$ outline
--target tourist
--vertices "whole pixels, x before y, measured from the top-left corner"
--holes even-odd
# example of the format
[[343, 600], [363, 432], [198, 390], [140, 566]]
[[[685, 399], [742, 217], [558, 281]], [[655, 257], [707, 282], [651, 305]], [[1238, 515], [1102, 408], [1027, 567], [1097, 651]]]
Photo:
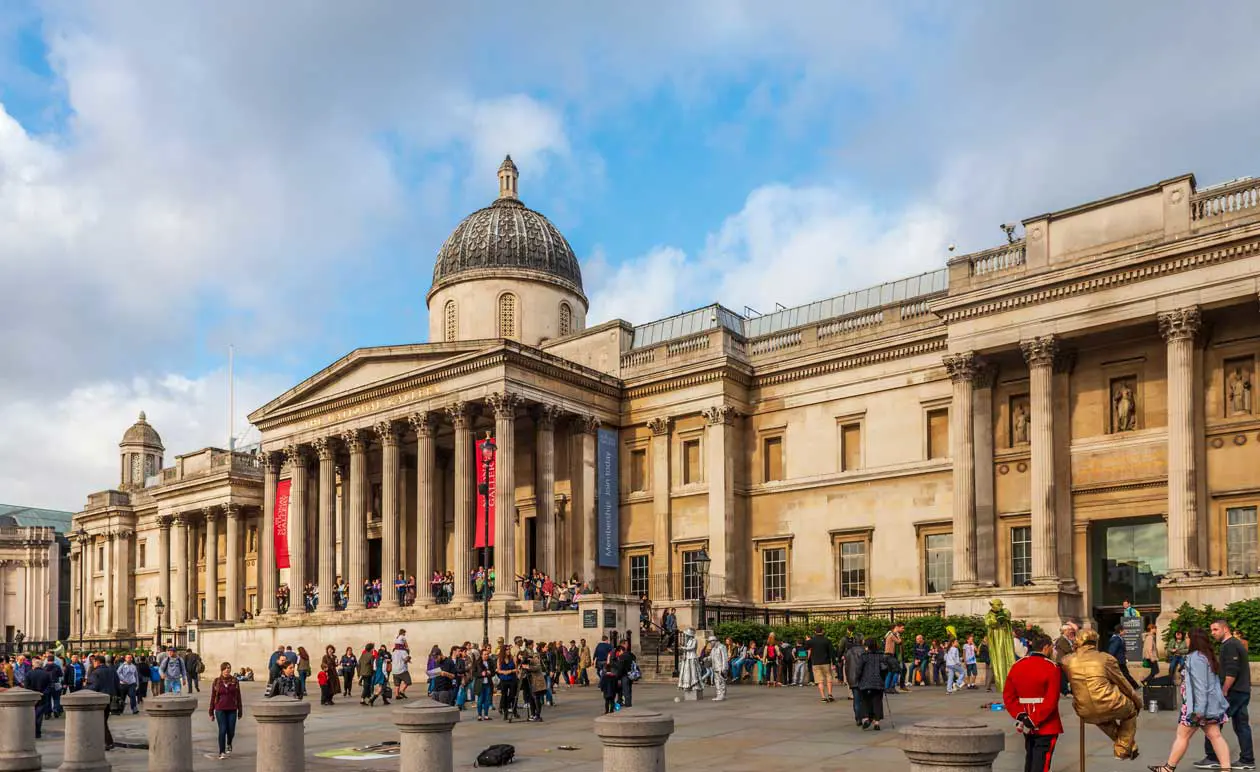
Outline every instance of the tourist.
[[[149, 660], [148, 666], [151, 692], [156, 696], [163, 694], [163, 686], [162, 673], [159, 664], [160, 659], [151, 657]], [[86, 675], [86, 666], [83, 671]]]
[[405, 572], [399, 571], [394, 582], [394, 588], [399, 606], [407, 606], [407, 582]]
[[633, 683], [637, 677], [638, 670], [636, 657], [632, 651], [628, 640], [622, 642], [616, 661], [617, 667], [617, 676], [619, 681], [621, 705], [625, 708], [632, 708], [632, 695]]
[[542, 707], [548, 692], [546, 672], [542, 656], [535, 646], [534, 641], [526, 639], [523, 654], [521, 668], [523, 683], [529, 685], [526, 692], [529, 708], [527, 721], [542, 722]]
[[406, 691], [411, 686], [412, 678], [409, 672], [409, 664], [411, 660], [409, 651], [406, 647], [404, 631], [400, 630], [399, 635], [403, 642], [402, 648], [395, 639], [394, 649], [391, 653], [392, 661], [392, 675], [395, 693], [395, 699], [406, 699]]
[[[159, 668], [162, 674], [164, 688], [163, 692], [167, 694], [180, 694], [184, 684], [189, 678], [185, 661], [177, 655], [175, 648], [171, 645], [168, 649], [165, 657], [159, 661]], [[93, 665], [96, 666], [96, 658], [93, 658]]]
[[1142, 681], [1143, 685], [1148, 684], [1152, 678], [1157, 677], [1160, 671], [1158, 652], [1157, 629], [1156, 624], [1148, 624], [1143, 637], [1142, 651], [1143, 665], [1149, 669]]
[[578, 665], [579, 671], [578, 681], [580, 686], [585, 687], [589, 687], [590, 683], [589, 676], [589, 671], [593, 663], [592, 654], [585, 638], [580, 640]]
[[951, 694], [962, 689], [965, 682], [963, 666], [957, 640], [952, 638], [948, 641], [945, 656], [947, 676], [946, 694]]
[[[900, 653], [904, 624], [896, 623], [884, 637], [884, 654], [900, 664]], [[899, 668], [888, 670], [885, 677], [885, 692], [897, 692], [900, 676]], [[903, 687], [900, 691], [909, 691]]]
[[62, 682], [65, 677], [65, 672], [52, 651], [46, 653], [42, 668], [50, 676], [51, 685], [45, 712], [47, 716], [59, 719], [62, 713], [61, 702], [61, 695], [63, 688]]
[[520, 718], [515, 706], [518, 688], [518, 670], [516, 660], [508, 646], [501, 644], [495, 662], [500, 688], [500, 704], [499, 711], [504, 720], [509, 722], [514, 718]]
[[930, 664], [931, 648], [922, 634], [917, 634], [912, 651], [913, 671], [921, 688], [929, 685], [928, 671]]
[[[34, 707], [35, 727], [35, 738], [42, 738], [42, 727], [51, 693], [52, 687], [52, 680], [50, 674], [42, 668], [28, 668], [23, 671], [21, 681], [14, 682], [29, 690], [39, 694], [40, 698]], [[108, 706], [106, 712], [108, 716]], [[15, 669], [15, 678], [17, 673]]]
[[331, 705], [335, 704], [333, 700], [333, 687], [332, 680], [335, 676], [335, 669], [330, 669], [329, 665], [325, 662], [321, 662], [320, 670], [317, 675], [317, 682], [320, 692], [320, 705]]
[[1054, 647], [1048, 637], [1038, 632], [1030, 635], [1028, 656], [1013, 664], [1004, 682], [1003, 703], [1007, 711], [1017, 722], [1017, 730], [1024, 734], [1025, 750], [1025, 770], [1050, 771], [1053, 753], [1058, 737], [1064, 732], [1058, 709], [1062, 676], [1059, 667], [1049, 659]]
[[[118, 692], [118, 683], [117, 676], [113, 668], [107, 664], [104, 657], [96, 654], [92, 659], [92, 668], [87, 677], [86, 684], [87, 689], [107, 696], [111, 699], [104, 707], [104, 738], [106, 751], [113, 750], [114, 746], [113, 737], [108, 724], [110, 712], [110, 703]], [[170, 657], [179, 663], [182, 669], [182, 664], [177, 657]]]
[[126, 654], [123, 662], [118, 666], [117, 673], [120, 694], [129, 700], [130, 708], [133, 715], [138, 714], [137, 695], [137, 685], [139, 680], [138, 671], [132, 654]]
[[[430, 674], [437, 668], [442, 656], [442, 652], [440, 646], [434, 645], [431, 649], [426, 662], [426, 674]], [[427, 683], [427, 690], [430, 697], [434, 690], [434, 683], [431, 676]]]
[[539, 663], [539, 672], [543, 686], [543, 699], [547, 705], [555, 707], [554, 692], [555, 674], [558, 668], [555, 645], [548, 642], [539, 642], [536, 652]]
[[599, 685], [604, 697], [604, 715], [615, 712], [620, 690], [620, 679], [618, 675], [617, 657], [614, 653], [610, 658], [606, 660], [600, 670], [600, 676]]
[[352, 647], [347, 646], [345, 652], [339, 661], [339, 665], [341, 684], [343, 692], [341, 695], [349, 699], [352, 695], [358, 661], [354, 654]]
[[847, 638], [847, 647], [843, 654], [844, 662], [843, 670], [848, 691], [848, 699], [852, 701], [856, 720], [860, 724], [862, 712], [860, 694], [857, 687], [858, 670], [866, 649], [866, 644], [860, 635], [852, 634]]
[[[1219, 644], [1219, 666], [1211, 668], [1220, 680], [1221, 690], [1227, 705], [1224, 717], [1231, 722], [1239, 743], [1239, 757], [1232, 769], [1255, 769], [1253, 737], [1248, 712], [1251, 690], [1248, 650], [1245, 642], [1235, 635], [1229, 623], [1223, 619], [1217, 619], [1210, 624], [1210, 634]], [[1195, 768], [1229, 768], [1229, 763], [1227, 755], [1217, 755], [1209, 732], [1205, 727], [1205, 758], [1195, 764]], [[1187, 646], [1190, 652], [1196, 651], [1195, 638], [1193, 631]], [[1202, 641], [1196, 649], [1202, 651], [1204, 647]], [[1200, 715], [1208, 715], [1206, 710], [1199, 710]], [[1188, 672], [1190, 668], [1184, 667], [1182, 672]], [[1186, 688], [1183, 679], [1182, 690]], [[1226, 745], [1222, 738], [1221, 745]]]
[[303, 646], [299, 646], [297, 650], [297, 673], [299, 681], [300, 689], [299, 697], [304, 699], [307, 694], [306, 684], [311, 672], [311, 667], [310, 658], [307, 652]]
[[300, 699], [301, 687], [296, 674], [296, 664], [286, 658], [283, 662], [280, 676], [269, 684], [264, 693], [264, 698], [270, 698], [284, 696]]
[[863, 730], [870, 729], [880, 732], [880, 722], [883, 717], [883, 702], [886, 684], [886, 669], [887, 654], [881, 654], [878, 642], [873, 638], [867, 642], [866, 650], [859, 662], [853, 686], [858, 690], [861, 712], [859, 724]]
[[804, 647], [808, 654], [808, 663], [811, 668], [814, 682], [817, 686], [821, 702], [825, 703], [834, 702], [832, 673], [835, 659], [835, 652], [830, 640], [825, 636], [823, 625], [817, 625], [814, 629], [814, 633], [805, 643]]
[[943, 644], [939, 641], [933, 641], [931, 650], [933, 673], [933, 686], [940, 686], [946, 682], [947, 674], [946, 656], [947, 650], [947, 644]]
[[761, 661], [765, 669], [765, 685], [769, 687], [776, 687], [780, 685], [779, 678], [780, 651], [774, 633], [770, 631], [763, 652]]
[[475, 700], [476, 721], [491, 721], [490, 713], [493, 699], [493, 673], [488, 657], [484, 657], [482, 651], [474, 648], [468, 652], [468, 669], [470, 684]]
[[286, 660], [284, 647], [281, 644], [270, 656], [268, 664], [268, 682], [269, 684], [281, 676], [283, 671], [283, 667]]
[[1129, 603], [1131, 602], [1127, 599], [1122, 600], [1122, 618], [1140, 618], [1140, 612]]
[[596, 645], [593, 657], [594, 664], [601, 678], [604, 668], [607, 663], [609, 658], [613, 651], [608, 635], [603, 635], [599, 644]]
[[676, 611], [674, 608], [667, 608], [662, 615], [661, 627], [664, 633], [666, 645], [671, 651], [677, 647], [678, 633]]
[[391, 701], [390, 674], [392, 667], [392, 661], [385, 646], [382, 642], [376, 649], [374, 653], [373, 666], [371, 681], [371, 696], [368, 700], [369, 706], [374, 706], [378, 696], [382, 701], [383, 705], [389, 705]]
[[1176, 677], [1180, 671], [1185, 658], [1188, 654], [1188, 642], [1185, 633], [1180, 630], [1174, 632], [1174, 637], [1168, 651], [1170, 676]]
[[[334, 705], [333, 697], [341, 693], [341, 686], [338, 671], [339, 663], [334, 645], [328, 644], [325, 649], [325, 653], [321, 660], [320, 673], [327, 673], [326, 679], [328, 690], [325, 701], [321, 699], [321, 704]], [[325, 696], [321, 690], [321, 698]]]
[[368, 699], [372, 696], [375, 658], [375, 645], [369, 642], [365, 646], [358, 659], [357, 670], [358, 679], [361, 686], [361, 705], [368, 705]]
[[976, 689], [975, 682], [978, 674], [977, 659], [976, 660], [977, 650], [973, 633], [967, 635], [966, 642], [962, 649], [963, 660], [965, 671], [964, 687], [967, 689]]
[[979, 646], [977, 650], [977, 662], [985, 667], [985, 688], [986, 692], [992, 692], [995, 681], [994, 669], [992, 666], [987, 635], [982, 638]]
[[[1205, 759], [1195, 764], [1195, 768], [1230, 769], [1230, 749], [1221, 732], [1221, 726], [1229, 720], [1227, 715], [1230, 705], [1218, 679], [1224, 674], [1207, 633], [1199, 629], [1192, 629], [1189, 636], [1187, 656], [1180, 689], [1183, 703], [1180, 711], [1176, 735], [1169, 752], [1166, 764], [1148, 767], [1153, 772], [1173, 772], [1188, 748], [1190, 739], [1197, 729], [1203, 729], [1207, 755]], [[1244, 670], [1248, 667], [1245, 652], [1241, 663]], [[1251, 766], [1240, 762], [1236, 768], [1247, 768]], [[1240, 756], [1249, 750], [1244, 746], [1240, 750]]]
[[1119, 664], [1121, 673], [1135, 690], [1139, 690], [1140, 686], [1130, 673], [1127, 660], [1127, 647], [1123, 638], [1123, 626], [1117, 624], [1107, 646], [1107, 651]]
[[218, 736], [219, 760], [224, 759], [231, 755], [237, 720], [243, 716], [243, 702], [238, 681], [233, 675], [230, 663], [222, 662], [219, 675], [212, 683], [209, 706], [210, 717], [217, 722]]

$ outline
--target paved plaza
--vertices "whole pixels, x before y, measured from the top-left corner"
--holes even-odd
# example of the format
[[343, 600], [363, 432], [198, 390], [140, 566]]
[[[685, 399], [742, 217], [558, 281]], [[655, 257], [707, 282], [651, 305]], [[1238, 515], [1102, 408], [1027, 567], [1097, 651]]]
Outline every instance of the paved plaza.
[[[732, 688], [725, 703], [673, 703], [676, 691], [670, 686], [644, 685], [635, 690], [635, 706], [674, 714], [676, 730], [666, 748], [670, 768], [700, 767], [730, 771], [778, 769], [809, 770], [905, 770], [909, 766], [898, 746], [896, 727], [938, 716], [969, 717], [1002, 729], [1007, 735], [1007, 751], [998, 758], [995, 770], [1022, 770], [1022, 742], [1005, 714], [980, 709], [995, 696], [979, 691], [948, 696], [936, 687], [888, 698], [892, 720], [881, 733], [860, 731], [852, 722], [852, 704], [842, 698], [829, 705], [820, 704], [814, 689], [744, 686]], [[512, 743], [518, 751], [516, 768], [581, 772], [601, 770], [602, 747], [592, 731], [592, 720], [602, 712], [602, 699], [594, 687], [561, 690], [555, 707], [544, 711], [545, 723], [476, 723], [471, 706], [454, 732], [455, 769], [470, 769], [477, 752], [492, 743]], [[399, 739], [389, 708], [360, 706], [357, 699], [341, 701], [333, 707], [321, 707], [316, 699], [306, 726], [307, 770], [397, 770], [397, 759], [332, 759], [316, 755], [324, 752]], [[193, 718], [195, 767], [199, 770], [254, 770], [255, 726], [250, 710], [262, 697], [262, 684], [243, 683], [247, 716], [240, 724], [233, 758], [217, 761], [216, 731], [205, 710], [206, 691]], [[1108, 770], [1145, 770], [1146, 764], [1162, 762], [1171, 742], [1176, 717], [1172, 712], [1142, 713], [1139, 738], [1142, 755], [1139, 762], [1120, 762], [1111, 757], [1110, 745], [1097, 729], [1086, 727], [1087, 769], [1093, 772]], [[1077, 770], [1079, 732], [1065, 700], [1067, 734], [1061, 739], [1053, 770]], [[62, 757], [61, 720], [46, 724], [45, 738], [38, 742], [45, 769], [55, 769]], [[147, 771], [148, 756], [145, 750], [118, 749], [108, 756], [117, 772]], [[110, 719], [117, 740], [142, 739], [148, 728], [143, 714]], [[1232, 730], [1225, 731], [1234, 749]]]

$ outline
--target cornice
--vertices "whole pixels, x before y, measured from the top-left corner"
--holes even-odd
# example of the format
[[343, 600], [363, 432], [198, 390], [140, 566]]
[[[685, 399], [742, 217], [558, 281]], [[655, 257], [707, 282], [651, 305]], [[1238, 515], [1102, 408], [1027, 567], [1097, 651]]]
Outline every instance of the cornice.
[[754, 376], [754, 388], [762, 388], [801, 379], [814, 377], [882, 362], [946, 350], [947, 342], [945, 334], [931, 339], [896, 347], [868, 351], [848, 356], [843, 356], [769, 374]]
[[[1260, 238], [1248, 241], [1187, 252], [1185, 242], [1166, 244], [1136, 253], [1130, 252], [1101, 259], [1093, 263], [1079, 264], [1066, 268], [1057, 277], [1055, 271], [1040, 273], [1007, 283], [998, 283], [973, 292], [968, 292], [933, 303], [933, 311], [947, 323], [1011, 310], [1033, 304], [1065, 298], [1166, 275], [1176, 274], [1216, 263], [1244, 258], [1260, 251]], [[1260, 226], [1245, 228], [1242, 237], [1254, 237]], [[1219, 240], [1220, 232], [1215, 232], [1204, 240]]]

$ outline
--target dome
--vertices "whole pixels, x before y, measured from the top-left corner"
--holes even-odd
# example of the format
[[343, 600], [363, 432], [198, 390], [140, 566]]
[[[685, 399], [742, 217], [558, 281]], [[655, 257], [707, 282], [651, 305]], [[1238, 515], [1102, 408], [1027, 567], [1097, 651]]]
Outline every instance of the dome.
[[124, 434], [120, 446], [129, 445], [143, 445], [165, 450], [159, 435], [153, 427], [148, 423], [144, 412], [140, 412], [138, 419]]
[[443, 286], [470, 279], [511, 275], [555, 284], [576, 293], [585, 301], [579, 263], [568, 241], [545, 216], [525, 206], [516, 196], [517, 169], [509, 155], [499, 169], [500, 189], [499, 198], [490, 205], [471, 214], [458, 225], [440, 249], [436, 260], [430, 296]]

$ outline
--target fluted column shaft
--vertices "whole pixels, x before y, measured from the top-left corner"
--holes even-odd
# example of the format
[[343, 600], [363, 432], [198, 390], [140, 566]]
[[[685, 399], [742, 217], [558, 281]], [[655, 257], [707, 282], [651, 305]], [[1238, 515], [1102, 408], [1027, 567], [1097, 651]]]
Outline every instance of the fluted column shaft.
[[315, 441], [314, 446], [318, 460], [318, 477], [317, 481], [318, 499], [318, 574], [317, 579], [319, 611], [335, 611], [336, 560], [335, 507], [335, 450], [329, 438], [321, 438]]
[[[470, 584], [471, 564], [473, 548], [473, 512], [476, 502], [471, 407], [465, 403], [457, 403], [448, 409], [454, 428], [454, 459], [455, 463], [454, 500], [454, 602], [472, 600], [472, 588]], [[498, 577], [502, 582], [504, 575], [500, 570]]]
[[[130, 608], [133, 595], [130, 590], [131, 569], [130, 564], [130, 546], [133, 532], [126, 530], [120, 530], [115, 538], [114, 582], [114, 630], [121, 632], [132, 632]], [[46, 602], [39, 602], [36, 607], [41, 609], [41, 613], [45, 613]], [[39, 583], [37, 590], [42, 594], [44, 585]], [[47, 571], [45, 566], [40, 572]]]
[[[554, 428], [557, 409], [550, 405], [542, 405], [536, 413], [536, 515], [539, 519], [536, 531], [539, 547], [537, 553], [541, 563], [539, 567], [546, 575], [557, 579], [557, 556], [554, 483], [555, 479]], [[534, 567], [526, 566], [527, 570]]]
[[175, 557], [174, 572], [172, 576], [170, 597], [168, 603], [171, 627], [181, 627], [188, 621], [188, 611], [187, 607], [189, 578], [191, 570], [188, 560], [188, 520], [186, 515], [175, 515], [172, 551]]
[[672, 572], [672, 533], [669, 462], [671, 419], [665, 416], [648, 420], [647, 425], [652, 432], [651, 449], [651, 485], [653, 500], [654, 526], [653, 551], [653, 572], [657, 579], [649, 585], [653, 599], [673, 599], [672, 582], [668, 579]]
[[241, 579], [241, 557], [240, 546], [241, 542], [240, 525], [241, 510], [238, 504], [228, 504], [225, 511], [226, 523], [226, 536], [225, 617], [227, 621], [236, 622], [240, 619], [240, 607], [243, 590]]
[[160, 620], [163, 627], [170, 627], [171, 609], [171, 516], [163, 515], [158, 518], [157, 522], [159, 527], [158, 538], [159, 581], [158, 590], [159, 595], [163, 600], [164, 606]]
[[580, 518], [582, 531], [582, 582], [593, 582], [596, 574], [597, 528], [596, 500], [597, 496], [596, 479], [596, 440], [600, 421], [591, 415], [581, 419], [580, 432], [580, 466], [578, 471], [580, 479], [580, 495], [576, 496], [575, 507], [575, 517]]
[[347, 610], [361, 610], [365, 608], [364, 583], [367, 565], [366, 522], [366, 498], [368, 493], [366, 437], [359, 431], [351, 431], [342, 436], [343, 441], [350, 451], [350, 480], [348, 532], [346, 536], [349, 545], [347, 552], [348, 564], [346, 573], [348, 589]]
[[278, 479], [278, 464], [273, 454], [267, 453], [261, 459], [264, 471], [264, 499], [258, 547], [258, 598], [260, 616], [275, 616], [278, 612], [276, 594], [278, 582], [274, 541], [274, 516]]
[[[115, 600], [115, 595], [113, 591], [114, 534], [110, 532], [105, 534], [105, 543], [103, 567], [104, 588], [103, 595], [101, 632], [109, 632], [113, 630], [113, 607]], [[28, 567], [26, 575], [29, 583], [30, 572]], [[25, 622], [25, 628], [30, 629], [29, 622]]]
[[392, 422], [382, 422], [375, 427], [382, 446], [382, 530], [381, 579], [382, 585], [381, 606], [396, 609], [399, 605], [395, 582], [398, 572], [399, 534], [400, 520], [399, 505], [400, 439], [398, 426]]
[[1058, 582], [1056, 545], [1054, 451], [1053, 408], [1053, 364], [1058, 351], [1057, 340], [1052, 336], [1042, 336], [1020, 344], [1029, 368], [1031, 420], [1030, 425], [1030, 486], [1033, 582], [1039, 584], [1054, 584]]
[[520, 398], [514, 394], [503, 392], [490, 395], [490, 401], [495, 413], [495, 442], [497, 449], [495, 455], [495, 537], [494, 558], [496, 577], [495, 598], [517, 598], [516, 584], [515, 505], [514, 451], [516, 409]]
[[1198, 473], [1196, 448], [1197, 436], [1194, 424], [1195, 358], [1194, 343], [1201, 326], [1201, 316], [1198, 308], [1193, 306], [1159, 314], [1158, 319], [1161, 332], [1167, 343], [1168, 433], [1168, 555], [1170, 576], [1192, 576], [1201, 574], [1197, 537], [1199, 525], [1199, 504], [1197, 498]]
[[208, 507], [205, 511], [206, 535], [205, 560], [206, 564], [205, 574], [206, 580], [204, 621], [216, 621], [218, 617], [218, 551], [219, 513]]
[[945, 356], [944, 362], [952, 383], [952, 399], [950, 415], [950, 440], [952, 463], [953, 511], [953, 587], [961, 589], [975, 586], [977, 561], [976, 546], [976, 490], [975, 485], [973, 384], [980, 361], [972, 351]]
[[309, 473], [305, 448], [298, 446], [292, 446], [286, 449], [286, 453], [290, 467], [291, 487], [290, 494], [290, 512], [288, 520], [289, 552], [290, 557], [289, 584], [290, 599], [289, 614], [304, 614], [306, 610], [304, 600], [304, 591], [307, 580], [306, 557], [307, 492], [309, 481]]
[[417, 509], [416, 557], [417, 604], [431, 604], [433, 599], [429, 583], [434, 570], [437, 541], [435, 532], [437, 519], [434, 503], [435, 464], [436, 460], [435, 444], [436, 424], [433, 415], [425, 413], [411, 416], [410, 420], [417, 436]]

